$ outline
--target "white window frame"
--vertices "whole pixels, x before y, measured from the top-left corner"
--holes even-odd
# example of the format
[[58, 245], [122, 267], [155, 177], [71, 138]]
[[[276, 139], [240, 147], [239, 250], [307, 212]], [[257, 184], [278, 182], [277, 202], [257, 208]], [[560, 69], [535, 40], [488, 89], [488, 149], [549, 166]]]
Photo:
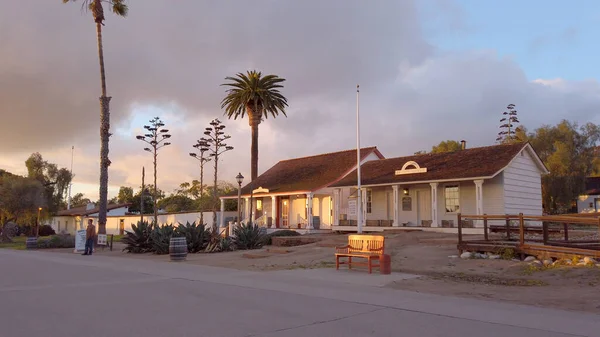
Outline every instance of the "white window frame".
[[[443, 191], [444, 205], [444, 209], [446, 214], [456, 214], [460, 212], [461, 208], [460, 187], [460, 183], [455, 183], [457, 184], [445, 184], [444, 187]], [[446, 193], [447, 189], [450, 188], [454, 188], [454, 186], [457, 190], [457, 195], [456, 200], [457, 198], [458, 209], [454, 211], [448, 211], [447, 203], [448, 199]]]
[[366, 212], [367, 214], [371, 214], [372, 212], [372, 194], [373, 194], [371, 189], [366, 189], [365, 197], [366, 199]]

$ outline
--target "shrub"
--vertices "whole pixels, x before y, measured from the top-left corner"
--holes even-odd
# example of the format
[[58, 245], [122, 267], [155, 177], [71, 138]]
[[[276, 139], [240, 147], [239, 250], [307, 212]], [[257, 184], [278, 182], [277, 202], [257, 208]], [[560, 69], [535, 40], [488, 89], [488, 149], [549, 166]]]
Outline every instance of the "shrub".
[[188, 247], [188, 253], [197, 253], [205, 249], [209, 239], [210, 234], [203, 224], [196, 224], [194, 221], [191, 225], [188, 221], [185, 225], [181, 224], [177, 227], [176, 232], [177, 236], [181, 236], [186, 238]]
[[156, 254], [168, 254], [169, 252], [170, 240], [174, 233], [175, 229], [173, 225], [164, 225], [162, 226], [154, 226], [150, 236], [150, 240], [152, 244], [152, 251]]
[[292, 230], [284, 229], [285, 230], [280, 230], [267, 235], [266, 234], [265, 241], [264, 245], [271, 245], [272, 243], [272, 239], [273, 237], [290, 236], [300, 236], [301, 234], [297, 232]]
[[38, 248], [43, 249], [66, 248], [75, 248], [75, 237], [70, 235], [54, 235], [50, 237], [51, 238], [38, 240]]
[[238, 225], [233, 230], [234, 237], [233, 242], [236, 245], [237, 249], [245, 250], [250, 249], [260, 249], [264, 244], [266, 239], [266, 235], [263, 230], [263, 229], [258, 226], [251, 223], [246, 224]]
[[126, 230], [126, 234], [121, 240], [122, 243], [126, 244], [126, 247], [122, 250], [130, 253], [145, 253], [153, 251], [153, 247], [151, 239], [151, 234], [154, 226], [146, 221], [142, 222], [138, 221], [137, 225], [132, 225], [132, 232]]
[[55, 235], [56, 233], [52, 227], [48, 225], [41, 225], [39, 229], [39, 236], [48, 236]]

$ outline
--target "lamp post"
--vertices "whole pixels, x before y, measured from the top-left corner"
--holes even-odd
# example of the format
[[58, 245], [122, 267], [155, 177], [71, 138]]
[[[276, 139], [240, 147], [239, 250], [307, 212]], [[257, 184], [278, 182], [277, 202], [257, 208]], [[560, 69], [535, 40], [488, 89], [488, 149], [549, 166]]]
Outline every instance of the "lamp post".
[[38, 209], [36, 225], [36, 238], [39, 237], [39, 223], [40, 213], [42, 209], [42, 207], [39, 207]]
[[238, 224], [242, 225], [241, 224], [241, 185], [243, 181], [244, 177], [240, 174], [242, 173], [238, 173], [237, 177], [236, 175], [236, 180], [238, 184], [238, 197], [237, 201], [238, 219]]

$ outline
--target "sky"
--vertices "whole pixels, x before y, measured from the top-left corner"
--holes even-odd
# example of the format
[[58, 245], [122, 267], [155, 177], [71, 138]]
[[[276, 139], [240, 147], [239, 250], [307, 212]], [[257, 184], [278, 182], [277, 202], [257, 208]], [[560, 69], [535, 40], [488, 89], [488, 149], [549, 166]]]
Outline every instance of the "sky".
[[[280, 160], [356, 148], [356, 84], [360, 84], [361, 146], [377, 146], [386, 157], [409, 155], [420, 150], [427, 150], [445, 139], [466, 140], [468, 147], [494, 145], [501, 114], [509, 103], [516, 105], [521, 123], [529, 130], [566, 119], [580, 123], [600, 123], [600, 71], [595, 62], [600, 48], [594, 36], [600, 27], [600, 2], [582, 0], [570, 3], [564, 1], [384, 0], [373, 2], [356, 0], [252, 1], [209, 1], [179, 0], [175, 6], [163, 0], [129, 1], [130, 15], [123, 19], [108, 13], [103, 32], [108, 93], [112, 96], [109, 185], [109, 198], [116, 195], [120, 186], [140, 187], [142, 165], [146, 168], [146, 182], [152, 173], [152, 157], [143, 150], [145, 144], [135, 139], [152, 117], [160, 116], [172, 134], [171, 145], [159, 151], [158, 187], [170, 193], [181, 183], [199, 178], [198, 162], [187, 155], [210, 121], [217, 118], [224, 122], [233, 150], [222, 155], [219, 164], [219, 180], [234, 182], [238, 172], [250, 177], [250, 130], [247, 120], [228, 120], [219, 106], [225, 94], [224, 77], [254, 69], [285, 78], [283, 93], [288, 99], [287, 117], [269, 118], [259, 126], [259, 174]], [[73, 194], [81, 192], [95, 201], [98, 195], [99, 157], [99, 106], [100, 86], [95, 27], [90, 13], [81, 10], [81, 2], [0, 0], [0, 61], [0, 168], [19, 174], [26, 174], [24, 162], [32, 152], [40, 152], [45, 159], [68, 169], [71, 163], [71, 146], [75, 146]], [[211, 163], [205, 168], [205, 181], [213, 178]]]

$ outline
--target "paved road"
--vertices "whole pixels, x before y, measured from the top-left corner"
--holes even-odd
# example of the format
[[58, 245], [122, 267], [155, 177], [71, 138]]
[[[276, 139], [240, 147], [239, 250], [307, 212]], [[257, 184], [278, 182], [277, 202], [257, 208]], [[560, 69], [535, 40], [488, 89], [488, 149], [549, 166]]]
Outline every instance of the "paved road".
[[[427, 337], [502, 336], [521, 337], [600, 336], [600, 316], [491, 302], [455, 298], [386, 289], [372, 283], [379, 276], [347, 275], [329, 270], [305, 271], [301, 270], [260, 273], [174, 263], [96, 256], [91, 257], [67, 254], [0, 250], [0, 337], [58, 336], [62, 337], [81, 336], [173, 337], [186, 336], [200, 337], [285, 336], [345, 337], [386, 336]], [[348, 282], [341, 282], [340, 276], [347, 276]], [[359, 285], [360, 278], [366, 281]]]

